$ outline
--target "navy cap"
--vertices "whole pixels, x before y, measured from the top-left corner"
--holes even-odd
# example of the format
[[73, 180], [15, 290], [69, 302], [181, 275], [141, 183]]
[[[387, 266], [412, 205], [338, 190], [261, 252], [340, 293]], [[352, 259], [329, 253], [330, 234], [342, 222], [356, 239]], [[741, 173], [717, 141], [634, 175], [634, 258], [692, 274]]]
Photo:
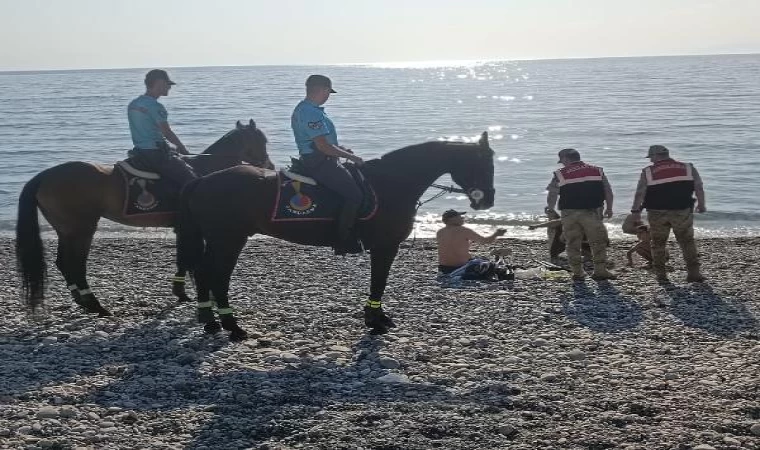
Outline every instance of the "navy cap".
[[463, 212], [457, 211], [453, 209], [449, 209], [442, 214], [442, 218], [444, 222], [445, 221], [449, 219], [454, 217], [458, 217], [466, 214], [466, 212]]
[[306, 88], [313, 87], [324, 87], [329, 88], [331, 93], [337, 93], [332, 87], [332, 82], [327, 76], [315, 74], [308, 77], [306, 81]]
[[166, 71], [159, 69], [153, 69], [146, 74], [145, 79], [145, 86], [150, 87], [155, 81], [162, 80], [166, 81], [170, 85], [176, 85], [176, 82], [171, 81]]

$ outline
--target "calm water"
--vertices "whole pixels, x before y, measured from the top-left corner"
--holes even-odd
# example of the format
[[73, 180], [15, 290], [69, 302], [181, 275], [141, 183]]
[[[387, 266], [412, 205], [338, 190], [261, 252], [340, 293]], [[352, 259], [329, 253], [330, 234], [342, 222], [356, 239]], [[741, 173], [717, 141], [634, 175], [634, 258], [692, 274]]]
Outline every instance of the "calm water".
[[[235, 121], [253, 118], [269, 137], [272, 160], [282, 166], [295, 151], [288, 123], [293, 106], [302, 98], [304, 78], [315, 71], [332, 76], [337, 93], [325, 106], [337, 125], [342, 142], [367, 159], [410, 144], [439, 139], [471, 140], [488, 129], [496, 155], [496, 204], [489, 212], [473, 214], [474, 223], [507, 225], [512, 236], [540, 236], [542, 232], [527, 232], [523, 226], [540, 215], [545, 203], [545, 187], [556, 165], [556, 151], [567, 146], [578, 148], [585, 160], [605, 167], [616, 195], [616, 212], [621, 215], [629, 209], [639, 171], [646, 163], [646, 148], [653, 143], [668, 145], [674, 157], [695, 163], [705, 181], [709, 213], [699, 217], [698, 225], [701, 235], [735, 235], [760, 234], [759, 170], [754, 157], [760, 150], [760, 55], [501, 62], [430, 67], [426, 66], [221, 67], [172, 69], [169, 74], [179, 83], [163, 101], [169, 111], [171, 125], [192, 152], [199, 152], [234, 126]], [[0, 232], [9, 233], [14, 229], [17, 198], [24, 183], [41, 169], [74, 159], [110, 163], [122, 158], [131, 145], [125, 113], [127, 103], [142, 92], [145, 69], [92, 71], [0, 73]], [[420, 209], [418, 235], [428, 234], [437, 226], [438, 214], [449, 207], [468, 208], [466, 199], [448, 195]], [[100, 228], [113, 233], [146, 232], [103, 221]], [[615, 231], [622, 217], [618, 215], [609, 226]]]

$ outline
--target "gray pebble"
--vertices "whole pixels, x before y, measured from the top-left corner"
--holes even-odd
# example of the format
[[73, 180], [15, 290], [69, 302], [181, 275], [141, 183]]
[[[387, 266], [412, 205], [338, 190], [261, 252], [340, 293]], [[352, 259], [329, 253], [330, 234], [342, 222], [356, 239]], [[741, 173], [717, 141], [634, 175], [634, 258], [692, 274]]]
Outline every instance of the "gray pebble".
[[541, 381], [549, 382], [553, 382], [558, 380], [559, 378], [558, 374], [554, 373], [547, 373], [542, 375], [541, 374], [540, 380], [541, 378]]
[[501, 434], [505, 436], [510, 436], [516, 433], [517, 429], [513, 426], [509, 424], [506, 424], [499, 426], [498, 431]]
[[737, 440], [737, 439], [727, 436], [723, 438], [723, 442], [728, 445], [737, 446], [741, 446], [741, 441]]
[[400, 367], [401, 366], [399, 362], [395, 359], [390, 357], [385, 356], [379, 358], [378, 361], [381, 367], [388, 369], [396, 369]]
[[37, 411], [36, 416], [38, 418], [55, 418], [59, 416], [59, 412], [57, 408], [51, 407], [44, 407]]

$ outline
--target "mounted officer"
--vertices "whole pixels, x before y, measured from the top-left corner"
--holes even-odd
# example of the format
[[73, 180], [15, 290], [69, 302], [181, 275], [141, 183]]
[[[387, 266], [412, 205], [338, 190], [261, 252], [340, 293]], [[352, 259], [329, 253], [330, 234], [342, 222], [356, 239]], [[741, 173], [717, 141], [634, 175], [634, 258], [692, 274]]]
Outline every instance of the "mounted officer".
[[306, 81], [306, 98], [297, 105], [292, 113], [291, 124], [295, 140], [301, 159], [310, 176], [342, 197], [344, 201], [338, 219], [339, 241], [335, 248], [335, 254], [358, 253], [363, 249], [352, 232], [363, 197], [362, 193], [349, 171], [340, 163], [339, 158], [345, 158], [357, 165], [363, 165], [363, 160], [346, 147], [339, 145], [336, 127], [326, 114], [322, 106], [335, 91], [329, 78], [322, 75], [310, 75]]
[[[169, 77], [165, 70], [155, 69], [147, 73], [145, 79], [146, 92], [129, 103], [127, 112], [131, 135], [134, 147], [129, 153], [129, 157], [135, 157], [141, 162], [147, 165], [150, 170], [154, 170], [181, 187], [196, 177], [191, 167], [186, 164], [177, 154], [188, 154], [187, 150], [168, 124], [168, 114], [166, 108], [157, 100], [162, 96], [167, 96], [171, 87], [176, 84]], [[167, 140], [175, 146], [176, 154], [167, 144]]]

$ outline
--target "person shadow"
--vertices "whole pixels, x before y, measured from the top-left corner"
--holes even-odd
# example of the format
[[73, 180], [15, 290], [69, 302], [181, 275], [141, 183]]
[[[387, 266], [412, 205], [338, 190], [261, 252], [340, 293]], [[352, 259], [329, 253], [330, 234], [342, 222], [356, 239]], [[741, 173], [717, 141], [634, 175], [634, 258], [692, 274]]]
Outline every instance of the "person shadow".
[[679, 319], [685, 326], [701, 329], [709, 333], [723, 337], [731, 337], [744, 332], [759, 334], [758, 321], [747, 308], [743, 299], [729, 297], [725, 298], [715, 292], [708, 283], [696, 283], [683, 287], [667, 282], [662, 284], [665, 294], [669, 299], [669, 309], [672, 315]]
[[599, 281], [596, 290], [592, 289], [586, 282], [574, 282], [572, 295], [565, 294], [560, 299], [563, 313], [570, 319], [582, 326], [598, 332], [615, 333], [634, 329], [641, 323], [643, 316], [640, 306], [629, 297], [621, 294], [609, 281]]

